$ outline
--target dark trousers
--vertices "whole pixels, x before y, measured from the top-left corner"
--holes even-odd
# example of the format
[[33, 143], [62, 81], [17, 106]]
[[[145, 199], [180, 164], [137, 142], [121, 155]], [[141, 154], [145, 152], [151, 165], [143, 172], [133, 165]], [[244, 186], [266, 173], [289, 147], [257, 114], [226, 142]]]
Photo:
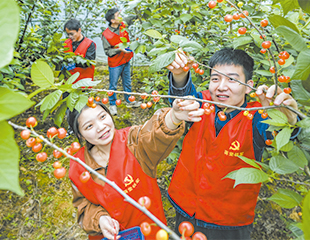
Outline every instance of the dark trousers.
[[175, 232], [179, 234], [180, 235], [178, 228], [179, 224], [184, 221], [188, 221], [192, 223], [195, 229], [195, 232], [201, 232], [206, 235], [207, 239], [210, 240], [251, 240], [250, 236], [253, 229], [253, 225], [249, 225], [241, 228], [231, 230], [221, 229], [212, 229], [206, 228], [199, 226], [197, 226], [196, 219], [190, 219], [186, 218], [177, 212], [176, 213], [176, 221]]

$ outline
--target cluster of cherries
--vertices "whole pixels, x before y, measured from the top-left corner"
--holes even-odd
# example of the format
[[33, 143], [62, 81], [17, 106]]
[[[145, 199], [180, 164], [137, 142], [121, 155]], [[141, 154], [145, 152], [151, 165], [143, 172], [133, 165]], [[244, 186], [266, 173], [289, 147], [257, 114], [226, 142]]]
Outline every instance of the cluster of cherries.
[[[203, 233], [199, 232], [194, 233], [194, 228], [192, 224], [189, 222], [185, 221], [180, 224], [178, 229], [181, 235], [182, 235], [181, 239], [190, 240], [207, 240], [206, 236]], [[157, 224], [151, 224], [147, 222], [144, 222], [140, 224], [141, 232], [142, 232], [144, 236], [149, 236], [152, 230], [152, 226]], [[149, 209], [151, 205], [151, 200], [148, 196], [143, 196], [138, 199], [138, 203], [142, 206], [143, 206], [147, 209]], [[169, 237], [168, 234], [164, 229], [160, 229], [156, 234], [156, 240], [168, 240]]]
[[[107, 104], [109, 101], [110, 100], [106, 97], [102, 98], [102, 99], [98, 96], [94, 97], [89, 97], [88, 99], [87, 106], [94, 108], [98, 105], [94, 102], [100, 102], [100, 100], [103, 104]], [[153, 102], [155, 103], [159, 102], [160, 98], [160, 96], [155, 96], [158, 95], [158, 91], [154, 90], [152, 92], [153, 97], [152, 98]], [[147, 103], [144, 102], [139, 106], [143, 109], [147, 108], [151, 108], [153, 105], [152, 101], [148, 101]], [[130, 102], [134, 102], [136, 100], [135, 96], [131, 95], [128, 99]], [[148, 97], [148, 95], [149, 94], [145, 93], [141, 95], [141, 98], [145, 101]], [[121, 105], [122, 101], [119, 99], [117, 99], [115, 103], [117, 106]], [[109, 91], [107, 92], [108, 96], [111, 96], [115, 93], [113, 92]]]
[[[193, 62], [192, 67], [196, 73], [201, 74], [199, 75], [203, 75], [204, 74], [204, 70], [199, 68], [199, 67], [198, 63], [194, 63]], [[186, 72], [190, 70], [190, 67], [188, 66], [184, 66], [183, 68], [183, 72], [184, 71]]]
[[[48, 156], [44, 149], [42, 144], [43, 140], [40, 138], [44, 138], [41, 134], [40, 137], [31, 137], [31, 132], [28, 130], [23, 130], [20, 135], [22, 139], [26, 140], [26, 146], [31, 147], [33, 152], [38, 153], [36, 156], [36, 161], [43, 162], [47, 160]], [[52, 127], [48, 129], [46, 134], [48, 138], [52, 141], [56, 136], [60, 139], [66, 138], [67, 132], [65, 128], [58, 128]], [[53, 164], [54, 170], [54, 176], [59, 179], [64, 177], [66, 174], [66, 168], [62, 167], [62, 163], [59, 161], [55, 161]], [[79, 150], [81, 146], [78, 142], [73, 142], [69, 147], [65, 149], [68, 154], [72, 155]], [[29, 117], [26, 121], [26, 126], [32, 130], [38, 123], [35, 117]], [[53, 156], [57, 159], [61, 158], [64, 155], [56, 149], [53, 152]], [[43, 152], [40, 152], [42, 149], [43, 148]]]
[[181, 32], [177, 29], [175, 29], [176, 34], [180, 34]]

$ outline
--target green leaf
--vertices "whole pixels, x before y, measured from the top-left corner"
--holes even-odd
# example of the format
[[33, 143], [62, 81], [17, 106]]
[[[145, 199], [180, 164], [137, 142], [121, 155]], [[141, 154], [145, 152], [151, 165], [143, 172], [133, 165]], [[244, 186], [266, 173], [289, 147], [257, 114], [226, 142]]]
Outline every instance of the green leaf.
[[9, 89], [4, 87], [0, 87], [0, 121], [6, 120], [11, 118], [23, 112], [36, 103], [28, 99], [24, 96], [19, 93], [13, 91]]
[[[305, 12], [310, 13], [310, 1], [308, 0], [298, 0], [299, 5], [303, 10]], [[309, 237], [310, 239], [310, 234]]]
[[127, 41], [127, 38], [125, 37], [120, 37], [120, 40], [124, 43], [128, 42]]
[[295, 163], [284, 157], [279, 155], [272, 157], [269, 164], [271, 170], [279, 174], [287, 174], [292, 173], [299, 169], [299, 168]]
[[310, 239], [310, 230], [309, 226], [310, 218], [310, 191], [309, 191], [306, 196], [303, 202], [302, 214], [303, 218], [303, 224], [302, 222], [303, 230], [305, 239]]
[[278, 192], [281, 194], [283, 194], [290, 197], [291, 198], [298, 204], [300, 204], [302, 202], [303, 198], [302, 196], [295, 191], [287, 189], [280, 189], [282, 188], [278, 189]]
[[181, 14], [180, 18], [183, 22], [184, 23], [188, 22], [192, 17], [192, 15], [190, 14]]
[[188, 39], [187, 38], [180, 35], [172, 35], [170, 39], [171, 42], [179, 44], [181, 41], [188, 41]]
[[25, 195], [24, 194], [19, 184], [19, 150], [17, 145], [14, 139], [14, 132], [12, 127], [5, 121], [0, 121], [0, 127], [1, 131], [0, 140], [0, 149], [1, 153], [0, 158], [0, 189], [5, 190], [9, 190], [21, 196]]
[[233, 48], [235, 49], [239, 47], [240, 46], [242, 46], [252, 42], [253, 41], [252, 37], [248, 37], [244, 36], [246, 37], [240, 37], [236, 38], [233, 42]]
[[65, 117], [67, 108], [67, 104], [65, 103], [63, 103], [58, 109], [55, 115], [54, 120], [55, 124], [59, 127], [61, 127], [61, 123], [62, 123]]
[[139, 45], [139, 42], [137, 41], [133, 41], [135, 42], [131, 42], [130, 45], [130, 50], [131, 48], [134, 52], [136, 50]]
[[75, 106], [73, 107], [79, 112], [81, 111], [83, 107], [85, 107], [86, 104], [88, 100], [88, 97], [84, 95], [81, 95], [78, 100]]
[[298, 0], [283, 0], [279, 1], [283, 9], [284, 15], [285, 15], [290, 11], [295, 10], [293, 9], [299, 8]]
[[147, 54], [150, 56], [154, 56], [160, 54], [160, 55], [166, 52], [167, 52], [167, 47], [164, 47], [160, 48], [154, 48]]
[[308, 77], [310, 73], [310, 49], [303, 50], [305, 51], [300, 52], [297, 58], [297, 62], [296, 66], [295, 71], [291, 79], [292, 80], [306, 80]]
[[308, 163], [308, 161], [304, 153], [301, 149], [296, 146], [294, 146], [292, 150], [288, 152], [288, 158], [298, 166], [302, 168], [304, 168]]
[[14, 47], [19, 33], [20, 19], [19, 12], [19, 8], [17, 4], [14, 0], [2, 0], [0, 3], [0, 33], [1, 31], [0, 38], [0, 69], [2, 68], [11, 62], [13, 58]]
[[256, 161], [243, 156], [237, 156], [246, 163], [256, 168], [261, 169], [261, 167], [255, 162]]
[[284, 126], [288, 125], [286, 124], [288, 123], [280, 123], [277, 121], [272, 119], [268, 119], [261, 122], [264, 123], [265, 123], [270, 125], [279, 127]]
[[47, 88], [53, 85], [54, 83], [54, 77], [53, 72], [49, 65], [45, 62], [42, 60], [38, 60], [32, 64], [31, 71], [31, 77], [33, 82], [41, 88]]
[[282, 147], [288, 143], [290, 139], [292, 131], [293, 131], [290, 127], [286, 127], [282, 129], [277, 135], [275, 139], [276, 139], [277, 150], [279, 151]]
[[222, 178], [222, 180], [226, 178], [229, 178], [235, 180], [236, 179], [236, 175], [239, 170], [235, 170], [235, 171], [230, 172], [225, 176]]
[[290, 82], [292, 91], [293, 93], [294, 99], [298, 100], [299, 101], [308, 101], [310, 98], [310, 93], [305, 90], [302, 84], [303, 81], [299, 80], [294, 80]]
[[285, 114], [280, 111], [276, 109], [268, 109], [267, 112], [270, 118], [274, 120], [279, 122], [280, 123], [288, 123], [288, 120]]
[[158, 32], [158, 31], [151, 29], [149, 30], [148, 30], [144, 33], [147, 35], [153, 38], [157, 39], [161, 39], [162, 37], [161, 33]]
[[292, 29], [293, 30], [298, 33], [299, 31], [299, 30], [295, 24], [283, 17], [278, 15], [270, 15], [268, 18], [270, 22], [273, 26], [275, 29], [281, 25], [287, 26], [288, 27]]
[[290, 141], [282, 147], [281, 148], [280, 150], [286, 152], [287, 152], [291, 151], [294, 146], [293, 142], [291, 141]]
[[76, 83], [72, 85], [72, 88], [75, 89], [82, 87], [86, 87], [95, 86], [101, 82], [102, 81], [92, 81], [92, 79], [90, 78], [84, 78], [86, 79], [82, 79], [80, 80]]
[[269, 178], [267, 174], [261, 170], [254, 168], [242, 168], [238, 170], [237, 171], [235, 178], [235, 182], [234, 187], [235, 187], [240, 184], [254, 184], [263, 182], [268, 180]]
[[280, 26], [276, 28], [276, 32], [284, 37], [296, 51], [302, 51], [307, 49], [307, 46], [305, 41], [299, 33], [286, 26]]
[[67, 98], [67, 105], [71, 112], [72, 111], [73, 111], [75, 105], [79, 98], [79, 94], [76, 92], [72, 92]]
[[302, 119], [302, 120], [296, 123], [296, 125], [302, 128], [306, 128], [310, 127], [310, 118], [309, 117]]
[[151, 66], [149, 70], [149, 72], [153, 72], [158, 71], [162, 68], [167, 66], [174, 61], [175, 57], [175, 52], [168, 52], [164, 54], [159, 56], [153, 61]]
[[65, 85], [67, 85], [71, 86], [74, 81], [79, 77], [80, 73], [78, 72], [76, 72], [76, 73], [69, 77], [69, 78], [65, 83]]
[[282, 207], [285, 208], [290, 209], [295, 207], [298, 206], [298, 202], [297, 204], [296, 201], [290, 197], [284, 194], [279, 193], [275, 193], [275, 194], [268, 198], [268, 200], [272, 201], [276, 203]]
[[271, 77], [274, 75], [268, 70], [256, 70], [255, 72], [256, 74], [266, 76]]
[[184, 48], [189, 47], [190, 47], [196, 50], [199, 50], [203, 48], [200, 44], [194, 41], [190, 41], [186, 40], [187, 41], [182, 41], [179, 43], [180, 47]]
[[62, 97], [62, 92], [61, 90], [57, 90], [55, 91], [44, 98], [40, 108], [41, 113], [42, 112], [48, 109], [52, 109], [60, 99], [61, 95]]

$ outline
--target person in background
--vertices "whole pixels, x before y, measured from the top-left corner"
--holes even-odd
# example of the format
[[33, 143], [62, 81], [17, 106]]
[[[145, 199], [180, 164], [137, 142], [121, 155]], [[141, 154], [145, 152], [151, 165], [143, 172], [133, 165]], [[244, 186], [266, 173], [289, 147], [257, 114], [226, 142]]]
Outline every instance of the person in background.
[[[132, 85], [131, 84], [130, 65], [130, 61], [133, 56], [133, 52], [128, 48], [122, 49], [118, 47], [118, 44], [122, 43], [121, 38], [126, 38], [128, 43], [130, 41], [129, 36], [127, 31], [125, 30], [126, 26], [120, 14], [120, 12], [117, 8], [113, 8], [108, 10], [105, 16], [106, 20], [108, 21], [109, 25], [102, 34], [102, 38], [103, 46], [105, 53], [108, 57], [109, 73], [109, 82], [110, 80], [109, 90], [116, 90], [117, 88], [118, 79], [121, 77], [124, 91], [131, 92]], [[109, 96], [110, 107], [109, 109], [112, 115], [117, 115], [116, 100], [116, 94], [111, 95], [113, 96]], [[125, 93], [125, 99], [128, 107], [139, 107], [142, 103], [137, 101], [129, 102], [129, 95]], [[132, 16], [124, 19], [129, 26], [136, 17], [135, 16]]]

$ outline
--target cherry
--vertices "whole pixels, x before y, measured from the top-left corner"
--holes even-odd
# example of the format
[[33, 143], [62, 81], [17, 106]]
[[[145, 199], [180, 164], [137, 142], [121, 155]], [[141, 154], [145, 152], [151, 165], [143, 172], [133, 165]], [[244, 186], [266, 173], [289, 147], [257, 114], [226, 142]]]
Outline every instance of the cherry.
[[42, 144], [40, 143], [36, 143], [33, 147], [32, 145], [32, 150], [33, 152], [37, 152], [41, 151], [42, 147]]
[[238, 2], [237, 6], [240, 8], [243, 6], [243, 2]]
[[74, 152], [73, 151], [71, 147], [70, 147], [66, 150], [69, 155], [73, 155]]
[[248, 118], [246, 119], [252, 120], [253, 118], [253, 114], [249, 113], [246, 117]]
[[290, 56], [290, 54], [288, 52], [284, 51], [283, 51], [279, 53], [279, 58], [285, 60], [289, 58]]
[[52, 166], [53, 166], [54, 170], [55, 169], [61, 168], [62, 164], [61, 162], [57, 161], [55, 162], [54, 162]]
[[81, 148], [81, 146], [78, 142], [74, 142], [71, 144], [71, 148], [74, 154], [76, 152]]
[[263, 109], [259, 109], [258, 111], [260, 114], [264, 113], [264, 110]]
[[192, 240], [207, 240], [207, 238], [204, 234], [200, 232], [197, 232], [192, 236]]
[[243, 114], [245, 116], [247, 116], [249, 113], [249, 111], [244, 111]]
[[186, 67], [183, 67], [183, 71], [187, 72], [187, 70], [188, 72], [190, 68], [188, 66], [184, 66]]
[[149, 223], [145, 222], [143, 222], [140, 224], [141, 232], [142, 232], [144, 236], [146, 236], [150, 235], [151, 231], [151, 227]]
[[265, 54], [266, 53], [266, 49], [262, 49], [259, 51], [263, 54]]
[[233, 20], [233, 16], [229, 14], [227, 14], [224, 18], [225, 21], [227, 22], [231, 22]]
[[233, 15], [233, 19], [235, 20], [239, 20], [241, 16], [237, 13], [236, 13], [234, 14]]
[[88, 171], [84, 171], [80, 176], [79, 178], [82, 183], [84, 183], [88, 182], [88, 181], [91, 177], [89, 172]]
[[101, 100], [103, 104], [107, 104], [109, 100], [107, 99], [109, 98], [102, 98], [102, 100]]
[[224, 1], [225, 0], [217, 0], [218, 3], [220, 3]]
[[255, 98], [256, 97], [256, 93], [255, 92], [251, 92], [250, 95], [250, 97]]
[[272, 144], [272, 140], [268, 139], [265, 141], [266, 146], [267, 145], [271, 145]]
[[194, 71], [197, 73], [199, 73], [200, 69], [198, 68], [197, 67]]
[[26, 145], [28, 147], [33, 147], [36, 143], [36, 139], [32, 137], [28, 139], [27, 138]]
[[202, 104], [202, 108], [205, 109], [209, 109], [210, 107], [210, 103], [209, 103], [206, 102]]
[[97, 104], [95, 103], [94, 103], [89, 107], [94, 108], [96, 108]]
[[138, 203], [142, 206], [143, 206], [147, 209], [149, 209], [151, 205], [151, 199], [149, 197], [145, 196], [142, 197], [141, 196], [138, 200]]
[[161, 97], [153, 97], [153, 101], [155, 102], [159, 102], [160, 98]]
[[26, 126], [30, 128], [31, 127], [33, 127], [33, 129], [36, 125], [37, 127], [37, 121], [35, 117], [29, 117], [26, 121]]
[[216, 7], [217, 3], [215, 1], [211, 1], [208, 3], [208, 7], [211, 8], [211, 9]]
[[260, 24], [262, 27], [266, 27], [268, 25], [268, 21], [269, 20], [265, 19], [261, 21]]
[[150, 108], [152, 107], [153, 103], [151, 102], [147, 102], [147, 107]]
[[193, 223], [191, 223], [187, 221], [182, 221], [184, 222], [181, 222], [178, 228], [179, 231], [182, 236], [186, 236], [187, 237], [191, 236], [194, 232], [194, 228], [192, 224]]
[[65, 128], [59, 128], [58, 131], [58, 138], [61, 139], [65, 138], [67, 134], [67, 132]]
[[95, 96], [95, 101], [99, 102], [100, 101], [100, 97], [98, 95], [96, 98]]
[[286, 77], [282, 75], [278, 77], [278, 81], [281, 82], [285, 82], [286, 81]]
[[118, 98], [115, 102], [115, 103], [118, 107], [121, 103], [121, 100], [119, 99]]
[[158, 91], [154, 90], [152, 91], [152, 95], [158, 95]]
[[265, 112], [261, 114], [261, 117], [264, 119], [268, 117], [268, 113]]
[[203, 69], [199, 69], [199, 72], [197, 72], [201, 75], [205, 74], [204, 73], [204, 70]]
[[193, 63], [192, 67], [195, 69], [197, 69], [199, 67], [198, 63]]
[[249, 15], [248, 11], [244, 10], [242, 14], [241, 15], [242, 18], [247, 18], [245, 17]]
[[207, 115], [210, 115], [212, 111], [210, 110], [212, 109], [204, 109], [204, 113]]
[[145, 109], [147, 106], [147, 104], [145, 103], [141, 103], [140, 107], [143, 109]]
[[290, 82], [290, 77], [289, 76], [285, 76], [285, 82], [288, 83]]
[[271, 67], [270, 67], [269, 71], [274, 74], [275, 72], [275, 67], [273, 66]]
[[22, 139], [27, 140], [30, 136], [31, 132], [28, 130], [23, 130], [20, 134]]
[[53, 152], [53, 156], [58, 159], [59, 158], [63, 155], [62, 153], [55, 149]]
[[260, 34], [260, 39], [266, 38], [266, 35], [261, 36]]
[[168, 240], [168, 234], [164, 229], [160, 229], [156, 234], [156, 240]]
[[221, 112], [218, 112], [218, 116], [220, 120], [221, 121], [225, 121], [227, 118], [224, 112], [223, 111], [219, 111]]
[[88, 100], [88, 105], [91, 106], [94, 102], [94, 98], [93, 97], [89, 97]]
[[246, 33], [247, 29], [244, 27], [242, 27], [238, 29], [238, 33], [242, 35]]
[[141, 95], [141, 97], [143, 100], [147, 98], [147, 93], [145, 93]]
[[283, 59], [279, 59], [278, 62], [279, 65], [284, 65], [286, 61]]
[[265, 41], [262, 43], [262, 47], [266, 49], [270, 48], [271, 44], [271, 42], [269, 41]]
[[58, 168], [54, 170], [54, 176], [58, 179], [63, 178], [66, 174], [66, 168], [64, 167], [60, 167], [62, 168]]
[[127, 99], [131, 102], [135, 101], [135, 96], [131, 96]]
[[46, 152], [40, 152], [42, 153], [38, 153], [36, 156], [36, 160], [40, 162], [42, 162], [46, 161], [47, 157], [48, 157]]
[[111, 96], [115, 93], [113, 92], [109, 91], [107, 92], [108, 96]]
[[54, 127], [50, 127], [52, 128], [48, 129], [47, 133], [47, 137], [49, 138], [53, 138], [54, 136], [58, 134], [58, 130]]
[[212, 105], [210, 107], [211, 112], [215, 112], [215, 107], [216, 106]]
[[292, 88], [286, 87], [288, 88], [284, 88], [283, 90], [286, 94], [290, 94], [292, 90], [290, 89]]

